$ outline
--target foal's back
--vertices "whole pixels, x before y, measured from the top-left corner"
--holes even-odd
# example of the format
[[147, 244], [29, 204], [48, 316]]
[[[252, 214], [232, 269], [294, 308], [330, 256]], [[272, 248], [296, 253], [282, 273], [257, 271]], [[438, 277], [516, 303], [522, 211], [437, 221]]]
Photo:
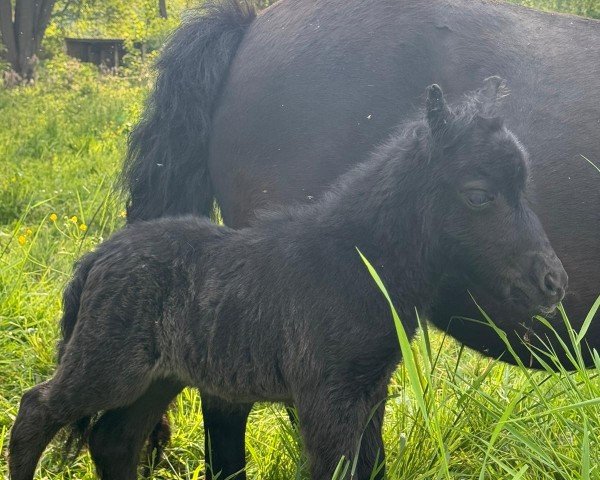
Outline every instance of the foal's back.
[[144, 361], [154, 362], [155, 376], [174, 376], [187, 385], [193, 385], [236, 401], [288, 400], [290, 396], [285, 383], [279, 348], [290, 339], [284, 337], [282, 323], [289, 319], [294, 307], [280, 280], [286, 267], [280, 262], [286, 253], [282, 251], [287, 241], [258, 228], [237, 231], [211, 223], [208, 219], [190, 216], [135, 223], [116, 234], [88, 256], [94, 263], [86, 279], [78, 322], [92, 324], [102, 338], [109, 330], [111, 335], [128, 336], [143, 344], [148, 356]]

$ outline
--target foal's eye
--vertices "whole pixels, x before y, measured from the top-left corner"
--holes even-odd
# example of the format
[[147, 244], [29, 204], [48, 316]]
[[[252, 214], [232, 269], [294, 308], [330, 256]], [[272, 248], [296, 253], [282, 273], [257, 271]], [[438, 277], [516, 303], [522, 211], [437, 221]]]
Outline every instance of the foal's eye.
[[467, 202], [471, 207], [475, 208], [479, 208], [487, 205], [494, 200], [494, 195], [493, 195], [485, 190], [479, 189], [471, 189], [464, 192], [464, 196]]

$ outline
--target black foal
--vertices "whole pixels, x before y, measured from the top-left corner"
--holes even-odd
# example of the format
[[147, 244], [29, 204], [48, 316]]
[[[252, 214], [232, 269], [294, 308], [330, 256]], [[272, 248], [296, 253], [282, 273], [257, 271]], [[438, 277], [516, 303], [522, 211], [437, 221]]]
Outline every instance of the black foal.
[[220, 464], [222, 479], [243, 467], [245, 419], [254, 401], [292, 402], [296, 407], [313, 480], [329, 480], [341, 457], [357, 463], [356, 479], [365, 480], [384, 458], [381, 428], [388, 381], [401, 357], [388, 307], [359, 258], [356, 247], [373, 263], [390, 291], [409, 337], [416, 331], [415, 309], [427, 316], [442, 275], [466, 275], [498, 299], [517, 299], [533, 313], [553, 309], [563, 296], [567, 277], [537, 218], [524, 198], [528, 175], [526, 156], [518, 141], [493, 114], [501, 81], [490, 77], [481, 88], [450, 109], [437, 85], [429, 87], [423, 117], [399, 129], [370, 159], [347, 174], [316, 205], [264, 213], [252, 227], [237, 231], [192, 216], [135, 223], [119, 232], [81, 260], [65, 293], [61, 355], [55, 376], [24, 394], [10, 440], [10, 472], [13, 480], [32, 480], [40, 454], [59, 429], [73, 423], [81, 424], [100, 413], [88, 429], [91, 454], [103, 479], [134, 480], [140, 451], [168, 404], [186, 384], [200, 388], [206, 409], [214, 401], [232, 406], [220, 420], [212, 416], [206, 431], [225, 428], [218, 437], [218, 451], [234, 452], [234, 462]]

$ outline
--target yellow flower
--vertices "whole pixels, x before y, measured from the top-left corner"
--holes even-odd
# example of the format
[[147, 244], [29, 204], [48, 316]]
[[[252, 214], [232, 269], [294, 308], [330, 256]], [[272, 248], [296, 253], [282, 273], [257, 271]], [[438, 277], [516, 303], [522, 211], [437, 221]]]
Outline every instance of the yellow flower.
[[49, 218], [52, 222], [56, 222], [58, 218], [57, 214], [56, 213], [52, 213]]
[[32, 235], [33, 232], [31, 228], [27, 228], [25, 232], [26, 236], [28, 236]]
[[87, 227], [88, 228], [86, 224], [82, 223], [79, 227], [79, 229], [83, 232], [87, 231]]
[[24, 245], [25, 244], [27, 240], [25, 236], [24, 235], [20, 235], [18, 238], [18, 242], [20, 245]]
[[78, 220], [77, 216], [72, 216], [70, 219], [71, 222], [75, 224], [79, 223], [78, 222]]
[[124, 210], [120, 212], [120, 217], [125, 218], [127, 215], [125, 210]]

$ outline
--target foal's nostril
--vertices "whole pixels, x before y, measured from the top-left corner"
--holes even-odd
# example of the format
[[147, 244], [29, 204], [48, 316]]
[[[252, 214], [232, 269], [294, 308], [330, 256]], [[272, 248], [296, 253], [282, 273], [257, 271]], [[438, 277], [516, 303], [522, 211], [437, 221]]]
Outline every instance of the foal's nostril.
[[552, 312], [557, 305], [563, 300], [568, 286], [568, 275], [563, 266], [559, 258], [552, 252], [538, 251], [525, 258], [531, 262], [529, 265], [531, 269], [527, 277], [522, 277], [524, 281], [517, 279], [515, 288], [511, 290], [511, 297], [518, 298], [513, 294], [513, 290], [522, 290], [525, 297], [544, 313]]
[[562, 287], [562, 285], [557, 275], [553, 272], [548, 272], [544, 278], [544, 282], [545, 292], [551, 295], [556, 295]]
[[545, 274], [541, 287], [543, 292], [547, 297], [551, 297], [553, 301], [560, 302], [564, 297], [567, 285], [567, 276], [565, 270], [553, 270]]
[[533, 264], [533, 278], [538, 289], [538, 293], [542, 293], [546, 297], [545, 301], [554, 304], [561, 302], [566, 292], [568, 281], [568, 276], [559, 259], [552, 253], [543, 252], [535, 254]]

